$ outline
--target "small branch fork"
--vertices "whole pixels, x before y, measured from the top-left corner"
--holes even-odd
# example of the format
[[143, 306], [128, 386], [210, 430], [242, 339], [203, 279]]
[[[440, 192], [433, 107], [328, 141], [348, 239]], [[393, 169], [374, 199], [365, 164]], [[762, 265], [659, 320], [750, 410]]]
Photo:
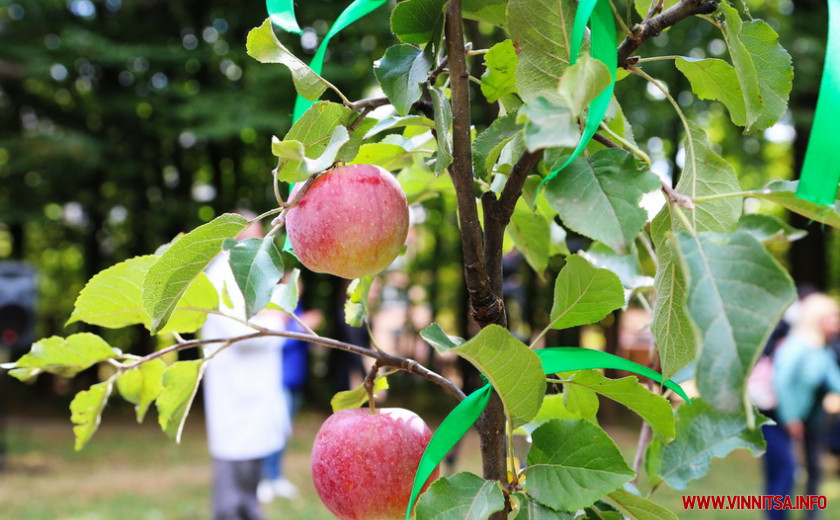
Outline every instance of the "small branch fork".
[[652, 2], [651, 8], [644, 20], [633, 28], [633, 34], [626, 37], [618, 48], [618, 66], [625, 68], [629, 65], [635, 65], [638, 61], [639, 57], [631, 57], [632, 53], [648, 39], [658, 36], [662, 31], [688, 17], [695, 15], [709, 15], [718, 9], [719, 0], [682, 0], [677, 4], [657, 15], [655, 14], [662, 9], [662, 0]]

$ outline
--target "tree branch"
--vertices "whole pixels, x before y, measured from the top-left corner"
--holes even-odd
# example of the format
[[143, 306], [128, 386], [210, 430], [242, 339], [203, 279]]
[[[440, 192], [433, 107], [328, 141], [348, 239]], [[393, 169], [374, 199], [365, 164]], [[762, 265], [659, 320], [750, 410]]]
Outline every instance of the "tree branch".
[[[525, 150], [514, 166], [498, 199], [489, 191], [482, 195], [482, 205], [485, 223], [485, 235], [484, 239], [485, 263], [490, 277], [492, 291], [496, 294], [502, 294], [502, 244], [505, 230], [510, 221], [517, 202], [522, 193], [522, 188], [527, 177], [539, 161], [543, 154], [542, 150], [535, 152]], [[499, 317], [504, 320], [504, 313]]]
[[181, 342], [139, 358], [128, 364], [122, 366], [122, 370], [130, 370], [139, 366], [143, 363], [163, 356], [170, 353], [214, 343], [224, 343], [228, 346], [240, 341], [248, 340], [263, 337], [277, 337], [301, 340], [345, 351], [374, 359], [378, 367], [393, 367], [419, 376], [442, 387], [460, 401], [466, 397], [462, 390], [448, 379], [425, 367], [415, 360], [398, 356], [348, 343], [312, 334], [284, 331], [276, 331], [250, 323], [250, 327], [256, 329], [255, 332], [231, 338], [198, 339]]
[[[659, 35], [663, 30], [690, 16], [702, 14], [710, 14], [718, 9], [719, 0], [681, 0], [680, 2], [658, 15], [649, 18], [634, 27], [633, 35], [625, 38], [618, 48], [618, 66], [623, 67], [635, 64], [635, 60], [629, 56], [647, 40]], [[653, 10], [648, 15], [652, 14]]]
[[492, 292], [484, 257], [484, 247], [481, 227], [479, 221], [473, 178], [470, 131], [471, 124], [470, 109], [469, 76], [467, 71], [460, 0], [450, 0], [447, 6], [445, 33], [451, 85], [451, 105], [453, 120], [453, 163], [450, 169], [450, 173], [456, 192], [458, 212], [461, 234], [466, 286], [470, 297], [473, 318], [482, 326], [496, 322], [500, 308], [500, 298]]

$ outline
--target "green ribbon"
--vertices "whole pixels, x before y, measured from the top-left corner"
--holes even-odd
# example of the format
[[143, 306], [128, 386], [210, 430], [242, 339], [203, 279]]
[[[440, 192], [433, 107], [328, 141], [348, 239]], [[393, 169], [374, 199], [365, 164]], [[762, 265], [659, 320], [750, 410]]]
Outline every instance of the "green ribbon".
[[[443, 460], [449, 452], [475, 423], [488, 404], [492, 391], [492, 387], [489, 383], [472, 393], [454, 408], [437, 429], [430, 440], [419, 463], [406, 513], [406, 520], [409, 520], [411, 512], [422, 488], [435, 469]], [[606, 352], [577, 347], [555, 347], [540, 349], [535, 351], [541, 360], [543, 371], [547, 374], [577, 370], [599, 368], [608, 368], [624, 370], [648, 377], [662, 384], [679, 395], [689, 403], [691, 401], [679, 385], [670, 380], [663, 382], [662, 376], [650, 368]]]
[[679, 385], [669, 379], [663, 382], [661, 374], [645, 366], [603, 351], [577, 347], [557, 347], [541, 349], [535, 351], [541, 360], [543, 369], [546, 374], [586, 369], [617, 369], [635, 373], [650, 378], [676, 393], [687, 402], [690, 403], [690, 399]]
[[492, 394], [492, 387], [489, 383], [473, 392], [456, 406], [444, 420], [431, 438], [425, 450], [417, 469], [411, 494], [406, 513], [406, 520], [410, 519], [410, 514], [423, 486], [441, 462], [455, 445], [461, 439], [477, 420], [487, 405]]
[[607, 111], [613, 94], [616, 78], [618, 57], [616, 32], [609, 0], [581, 0], [578, 5], [573, 26], [571, 45], [569, 50], [571, 65], [575, 64], [581, 49], [586, 27], [589, 22], [591, 33], [591, 56], [599, 60], [605, 64], [610, 72], [611, 82], [589, 105], [588, 115], [584, 128], [583, 134], [576, 148], [562, 166], [552, 172], [542, 181], [541, 186], [553, 178], [583, 152], [596, 132]]
[[829, 16], [827, 43], [823, 74], [813, 123], [796, 195], [800, 198], [819, 204], [834, 206], [840, 180], [840, 149], [836, 142], [836, 119], [840, 112], [840, 0], [828, 0]]

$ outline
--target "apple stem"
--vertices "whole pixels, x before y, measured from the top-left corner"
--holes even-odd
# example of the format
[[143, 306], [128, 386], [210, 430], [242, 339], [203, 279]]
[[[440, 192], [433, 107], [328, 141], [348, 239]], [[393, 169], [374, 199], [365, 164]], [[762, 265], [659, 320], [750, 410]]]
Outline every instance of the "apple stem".
[[376, 359], [371, 369], [366, 376], [364, 383], [364, 387], [368, 395], [368, 401], [371, 414], [375, 414], [376, 410], [374, 390], [376, 379], [381, 366], [380, 359]]

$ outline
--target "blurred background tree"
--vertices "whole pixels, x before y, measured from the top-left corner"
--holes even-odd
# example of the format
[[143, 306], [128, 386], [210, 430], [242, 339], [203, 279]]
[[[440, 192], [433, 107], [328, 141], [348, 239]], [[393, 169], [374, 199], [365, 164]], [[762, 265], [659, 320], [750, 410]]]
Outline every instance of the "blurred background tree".
[[[0, 0], [0, 259], [25, 259], [40, 271], [38, 337], [67, 332], [62, 326], [83, 283], [100, 269], [132, 256], [148, 253], [178, 234], [237, 206], [263, 211], [275, 205], [269, 175], [275, 163], [269, 149], [271, 135], [282, 135], [290, 128], [294, 91], [286, 68], [260, 65], [245, 54], [245, 33], [265, 19], [264, 3], [217, 0], [170, 2], [158, 0]], [[722, 154], [736, 165], [744, 189], [761, 187], [771, 178], [792, 178], [799, 169], [814, 108], [825, 47], [826, 6], [824, 1], [750, 0], [743, 5], [775, 27], [793, 58], [796, 71], [790, 113], [782, 122], [760, 134], [741, 139], [721, 104], [695, 100], [687, 82], [669, 60], [645, 63], [647, 72], [664, 81], [684, 108], [698, 114]], [[426, 198], [415, 212], [415, 241], [403, 265], [407, 278], [395, 282], [399, 293], [390, 297], [427, 303], [437, 321], [466, 335], [468, 327], [453, 196]], [[323, 74], [354, 100], [370, 95], [376, 83], [368, 65], [392, 42], [385, 8], [354, 24], [333, 41]], [[627, 106], [639, 107], [627, 113], [639, 141], [653, 158], [656, 172], [667, 177], [681, 164], [681, 127], [671, 107], [639, 78], [628, 77], [616, 85]], [[797, 280], [828, 289], [840, 286], [840, 239], [836, 230], [797, 220], [794, 224], [809, 231], [808, 238], [789, 246], [781, 242], [775, 251]], [[707, 38], [715, 28], [708, 21], [698, 19], [678, 25], [640, 49], [645, 57], [658, 55], [719, 56], [727, 50], [722, 41]], [[519, 334], [528, 335], [532, 325], [545, 323], [552, 280], [563, 264], [559, 256], [550, 265], [544, 281], [523, 266], [518, 283], [521, 320]], [[348, 0], [321, 0], [296, 4], [299, 19], [307, 27], [302, 37], [283, 36], [284, 43], [297, 53], [311, 54]], [[334, 318], [341, 307], [339, 281], [306, 272], [307, 302]], [[138, 353], [153, 349], [147, 334], [103, 331], [113, 345]], [[470, 21], [468, 28], [474, 42], [493, 35], [494, 27]], [[570, 232], [567, 242], [573, 252], [586, 244]], [[493, 119], [476, 113], [476, 125]], [[509, 270], [514, 276], [520, 272], [513, 258]], [[471, 65], [480, 72], [481, 59], [474, 59]]]

